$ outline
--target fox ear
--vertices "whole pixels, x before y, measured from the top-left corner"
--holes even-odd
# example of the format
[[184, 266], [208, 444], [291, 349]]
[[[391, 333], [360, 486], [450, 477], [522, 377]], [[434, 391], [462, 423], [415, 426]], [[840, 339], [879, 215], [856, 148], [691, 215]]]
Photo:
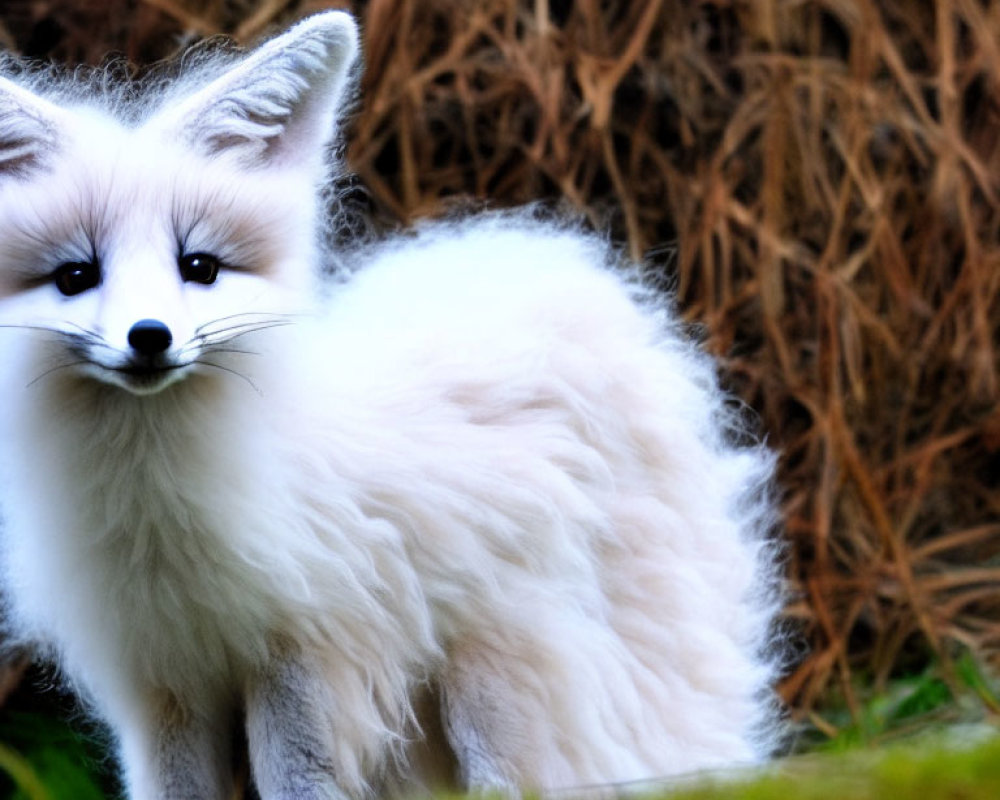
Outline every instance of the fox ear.
[[47, 155], [57, 148], [59, 127], [64, 114], [58, 107], [8, 79], [0, 77], [0, 177], [11, 175], [20, 175], [41, 164]]
[[350, 72], [358, 51], [358, 31], [351, 17], [343, 12], [328, 12], [311, 17], [253, 51], [246, 58], [166, 112], [168, 127], [207, 155], [231, 153], [248, 165], [262, 165], [313, 162], [335, 134], [335, 117], [349, 83]]

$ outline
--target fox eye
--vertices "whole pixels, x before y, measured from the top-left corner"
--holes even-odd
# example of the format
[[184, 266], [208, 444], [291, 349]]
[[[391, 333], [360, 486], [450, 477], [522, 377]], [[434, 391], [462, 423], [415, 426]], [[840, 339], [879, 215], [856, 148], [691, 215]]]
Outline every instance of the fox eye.
[[208, 253], [197, 252], [183, 255], [177, 260], [181, 276], [184, 281], [193, 282], [207, 285], [215, 282], [220, 268], [220, 260], [215, 256]]
[[97, 286], [101, 279], [101, 272], [99, 264], [95, 262], [65, 262], [58, 267], [52, 275], [52, 279], [59, 292], [66, 296], [74, 296]]

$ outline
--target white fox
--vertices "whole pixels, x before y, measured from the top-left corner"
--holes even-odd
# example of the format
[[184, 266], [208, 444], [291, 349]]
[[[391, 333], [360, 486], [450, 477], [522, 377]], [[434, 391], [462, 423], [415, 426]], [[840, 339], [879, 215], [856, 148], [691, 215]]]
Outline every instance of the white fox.
[[356, 252], [346, 280], [323, 279], [324, 196], [339, 106], [352, 84], [358, 33], [347, 14], [325, 12], [246, 54], [189, 58], [187, 69], [139, 94], [103, 79], [41, 73], [9, 62], [0, 83], [0, 369], [4, 585], [11, 637], [43, 646], [114, 735], [131, 798], [226, 798], [233, 790], [234, 729], [244, 729], [253, 780], [263, 800], [357, 797], [446, 786], [550, 791], [642, 779], [760, 759], [774, 742], [773, 660], [764, 653], [776, 608], [769, 485], [774, 460], [762, 446], [739, 446], [711, 365], [681, 334], [669, 311], [592, 237], [511, 214], [437, 226]]

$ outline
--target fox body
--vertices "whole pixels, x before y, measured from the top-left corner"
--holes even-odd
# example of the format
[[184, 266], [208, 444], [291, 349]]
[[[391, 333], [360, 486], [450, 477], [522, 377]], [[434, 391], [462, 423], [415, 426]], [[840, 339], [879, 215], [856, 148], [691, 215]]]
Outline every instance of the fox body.
[[770, 747], [772, 661], [762, 655], [774, 609], [767, 490], [773, 460], [761, 446], [737, 448], [711, 364], [682, 337], [665, 304], [646, 291], [593, 238], [507, 214], [430, 227], [351, 255], [360, 265], [343, 281], [323, 280], [322, 210], [328, 151], [357, 50], [355, 25], [346, 14], [314, 16], [243, 57], [203, 58], [141, 103], [122, 90], [12, 71], [0, 81], [0, 369], [4, 583], [11, 637], [43, 645], [114, 733], [132, 798], [224, 798], [232, 792], [232, 726], [244, 726], [254, 781], [263, 800], [350, 797], [440, 785], [548, 790], [653, 777], [759, 759]]

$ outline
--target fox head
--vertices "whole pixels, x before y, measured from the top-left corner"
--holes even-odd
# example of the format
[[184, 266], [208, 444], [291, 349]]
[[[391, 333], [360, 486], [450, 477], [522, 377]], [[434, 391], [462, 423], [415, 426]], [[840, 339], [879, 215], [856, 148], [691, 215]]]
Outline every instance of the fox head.
[[281, 321], [310, 291], [318, 260], [318, 195], [327, 173], [325, 160], [358, 47], [355, 24], [347, 14], [332, 12], [311, 17], [238, 60], [200, 63], [171, 84], [161, 84], [152, 103], [128, 107], [125, 96], [82, 90], [70, 82], [30, 75], [0, 77], [0, 325], [29, 338], [44, 356], [38, 374], [65, 371], [140, 394], [154, 393], [194, 372], [225, 368], [226, 353], [239, 348], [238, 338]]

